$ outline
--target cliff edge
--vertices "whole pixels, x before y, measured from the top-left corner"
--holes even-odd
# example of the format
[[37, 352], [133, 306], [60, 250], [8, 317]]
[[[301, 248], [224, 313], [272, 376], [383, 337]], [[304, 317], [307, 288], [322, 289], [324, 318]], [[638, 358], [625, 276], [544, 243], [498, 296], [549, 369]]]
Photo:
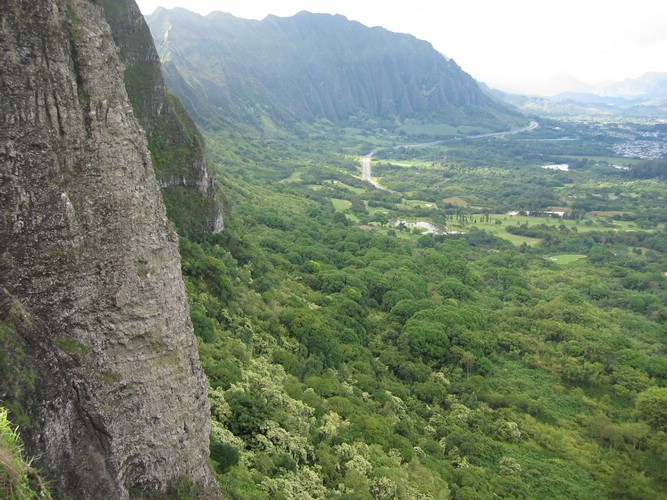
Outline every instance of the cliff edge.
[[208, 466], [209, 411], [205, 379], [200, 366], [181, 275], [177, 238], [168, 222], [144, 133], [135, 116], [124, 85], [124, 66], [101, 5], [90, 0], [6, 0], [0, 4], [0, 247], [0, 392], [21, 430], [29, 453], [60, 495], [79, 498], [126, 498], [137, 496], [159, 496], [183, 480], [205, 488], [214, 482]]
[[98, 0], [104, 9], [105, 17], [111, 28], [115, 43], [120, 49], [120, 59], [125, 64], [124, 81], [135, 115], [147, 134], [149, 147], [169, 218], [176, 226], [180, 233], [208, 232], [217, 233], [224, 229], [223, 200], [218, 190], [212, 168], [206, 154], [204, 140], [179, 99], [167, 91], [162, 73], [162, 67], [148, 26], [134, 0]]

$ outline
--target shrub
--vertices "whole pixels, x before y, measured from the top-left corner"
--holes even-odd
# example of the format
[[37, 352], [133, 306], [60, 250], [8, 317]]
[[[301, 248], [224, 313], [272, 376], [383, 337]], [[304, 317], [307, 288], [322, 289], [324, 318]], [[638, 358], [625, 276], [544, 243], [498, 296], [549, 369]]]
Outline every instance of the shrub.
[[42, 483], [39, 474], [23, 458], [18, 434], [12, 427], [8, 419], [8, 411], [0, 407], [0, 497], [9, 500], [18, 500], [44, 498], [50, 499], [51, 496]]

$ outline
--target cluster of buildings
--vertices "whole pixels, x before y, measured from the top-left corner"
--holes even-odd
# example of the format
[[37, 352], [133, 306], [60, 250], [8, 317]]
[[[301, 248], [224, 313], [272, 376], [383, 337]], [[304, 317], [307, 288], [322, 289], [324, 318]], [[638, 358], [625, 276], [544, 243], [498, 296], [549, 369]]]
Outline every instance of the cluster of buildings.
[[651, 140], [635, 140], [621, 143], [614, 145], [612, 148], [615, 153], [621, 156], [632, 158], [647, 159], [658, 159], [667, 157], [667, 142]]

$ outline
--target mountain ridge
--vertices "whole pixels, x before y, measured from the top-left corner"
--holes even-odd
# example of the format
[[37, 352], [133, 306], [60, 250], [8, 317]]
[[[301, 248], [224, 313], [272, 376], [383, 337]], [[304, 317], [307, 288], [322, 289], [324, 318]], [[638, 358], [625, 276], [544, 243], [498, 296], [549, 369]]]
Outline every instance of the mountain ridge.
[[[223, 203], [216, 184], [212, 166], [206, 156], [204, 140], [178, 98], [168, 92], [162, 75], [160, 59], [154, 46], [150, 31], [134, 0], [101, 0], [107, 22], [111, 25], [114, 40], [120, 49], [120, 57], [125, 66], [124, 79], [135, 115], [147, 134], [153, 162], [169, 217], [181, 233], [206, 232], [217, 233], [224, 229]], [[180, 210], [185, 204], [189, 210]]]
[[549, 96], [531, 95], [509, 92], [505, 92], [487, 87], [487, 92], [499, 99], [526, 112], [554, 116], [621, 116], [632, 118], [663, 119], [667, 108], [667, 73], [649, 72], [638, 78], [628, 78], [622, 81], [610, 82], [596, 86], [587, 84], [577, 85], [570, 90], [560, 92]]
[[160, 9], [146, 18], [165, 69], [167, 84], [184, 102], [189, 111], [204, 121], [219, 113], [249, 121], [265, 115], [278, 122], [327, 120], [337, 123], [348, 123], [371, 118], [380, 118], [388, 121], [412, 118], [461, 124], [485, 123], [500, 129], [519, 115], [481, 92], [475, 80], [452, 60], [435, 51], [431, 44], [407, 34], [397, 34], [380, 27], [370, 28], [339, 15], [315, 14], [305, 11], [291, 17], [268, 16], [262, 21], [241, 19], [219, 11], [203, 17], [182, 9]]

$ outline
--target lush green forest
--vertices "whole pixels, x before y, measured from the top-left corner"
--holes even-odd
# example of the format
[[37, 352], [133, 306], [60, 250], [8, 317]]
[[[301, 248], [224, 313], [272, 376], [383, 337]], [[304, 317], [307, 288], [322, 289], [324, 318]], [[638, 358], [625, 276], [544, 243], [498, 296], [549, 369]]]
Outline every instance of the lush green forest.
[[[638, 161], [614, 156], [612, 127], [546, 122], [534, 131], [510, 136], [447, 140], [431, 146], [395, 147], [407, 138], [400, 130], [334, 129], [323, 124], [293, 136], [263, 136], [213, 127], [204, 132], [232, 211], [221, 235], [190, 234], [181, 238], [182, 264], [202, 361], [209, 380], [212, 421], [211, 457], [224, 492], [234, 498], [659, 498], [667, 496], [667, 215], [661, 165]], [[388, 190], [376, 189], [361, 180], [360, 155], [376, 149], [372, 173]], [[550, 164], [569, 164], [568, 172], [541, 168]], [[428, 235], [416, 222], [432, 223], [436, 232]]]

